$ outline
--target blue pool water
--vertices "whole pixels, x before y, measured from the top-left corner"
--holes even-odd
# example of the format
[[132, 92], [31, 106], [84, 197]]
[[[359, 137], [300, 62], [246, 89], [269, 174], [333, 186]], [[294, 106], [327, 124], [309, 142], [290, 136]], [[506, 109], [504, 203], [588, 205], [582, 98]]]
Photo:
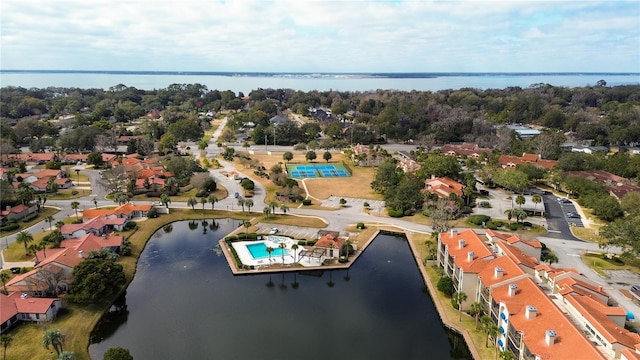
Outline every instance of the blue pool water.
[[[247, 244], [246, 246], [249, 251], [254, 259], [259, 259], [269, 257], [269, 253], [267, 251], [267, 245], [263, 242], [259, 242], [261, 243]], [[288, 249], [274, 248], [271, 254], [272, 257], [277, 256], [288, 255]]]

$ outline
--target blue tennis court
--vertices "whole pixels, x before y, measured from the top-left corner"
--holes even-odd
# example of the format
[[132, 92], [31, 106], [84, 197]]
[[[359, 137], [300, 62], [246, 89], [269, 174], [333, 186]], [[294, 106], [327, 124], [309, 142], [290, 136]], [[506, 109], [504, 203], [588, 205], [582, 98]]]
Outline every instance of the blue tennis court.
[[346, 177], [351, 176], [350, 172], [341, 164], [306, 164], [302, 165], [287, 165], [287, 170], [291, 178], [308, 178], [331, 177]]

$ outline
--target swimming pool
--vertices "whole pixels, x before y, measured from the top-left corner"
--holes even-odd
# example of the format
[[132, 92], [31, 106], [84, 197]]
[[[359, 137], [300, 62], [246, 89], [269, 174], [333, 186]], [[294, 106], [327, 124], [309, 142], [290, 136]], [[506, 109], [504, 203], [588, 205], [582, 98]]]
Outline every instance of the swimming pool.
[[[249, 251], [251, 255], [254, 259], [260, 259], [269, 257], [269, 253], [267, 251], [267, 245], [263, 242], [257, 242], [259, 243], [247, 244], [246, 247]], [[271, 254], [271, 257], [277, 256], [288, 255], [288, 249], [274, 248]]]

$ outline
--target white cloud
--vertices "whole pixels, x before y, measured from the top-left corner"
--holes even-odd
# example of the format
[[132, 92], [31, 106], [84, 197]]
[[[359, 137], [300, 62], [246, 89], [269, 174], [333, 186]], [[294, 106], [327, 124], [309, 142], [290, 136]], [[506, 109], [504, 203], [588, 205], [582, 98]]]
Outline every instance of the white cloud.
[[0, 6], [1, 68], [7, 69], [195, 70], [208, 71], [341, 71], [345, 72], [408, 71], [640, 71], [640, 20], [640, 11], [635, 1], [600, 2], [590, 1], [382, 1], [261, 1], [257, 0], [223, 1], [120, 0], [64, 1], [4, 0]]

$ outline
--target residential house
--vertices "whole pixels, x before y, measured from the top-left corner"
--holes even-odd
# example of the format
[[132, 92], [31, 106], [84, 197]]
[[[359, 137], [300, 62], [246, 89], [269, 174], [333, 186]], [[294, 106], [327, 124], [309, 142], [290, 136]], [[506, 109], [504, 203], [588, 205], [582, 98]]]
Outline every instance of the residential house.
[[450, 156], [454, 156], [460, 159], [468, 158], [472, 158], [476, 160], [480, 160], [484, 157], [488, 157], [492, 152], [492, 150], [488, 148], [484, 148], [480, 147], [476, 144], [468, 143], [464, 143], [462, 144], [446, 144], [441, 147], [440, 152], [445, 155]]
[[56, 161], [59, 159], [55, 153], [21, 153], [19, 154], [4, 154], [0, 156], [0, 160], [3, 165], [9, 164], [13, 162], [23, 162], [29, 165], [43, 165], [50, 161]]
[[352, 161], [358, 166], [377, 166], [381, 164], [386, 158], [384, 154], [380, 153], [376, 147], [359, 144], [352, 147], [353, 153], [351, 157]]
[[417, 162], [414, 160], [410, 158], [402, 158], [398, 163], [398, 167], [402, 169], [403, 172], [408, 173], [412, 173], [420, 169], [421, 165]]
[[601, 170], [594, 170], [592, 171], [569, 171], [565, 172], [565, 176], [574, 176], [583, 178], [601, 183], [609, 190], [612, 195], [619, 199], [620, 199], [630, 192], [640, 192], [640, 186], [635, 185], [632, 180]]
[[269, 124], [275, 127], [276, 127], [285, 123], [287, 123], [291, 122], [291, 120], [284, 116], [280, 115], [277, 115], [269, 119]]
[[462, 184], [448, 177], [433, 177], [425, 180], [425, 190], [435, 194], [442, 198], [448, 199], [452, 194], [462, 198], [465, 185]]
[[47, 322], [53, 320], [58, 312], [62, 307], [62, 301], [58, 298], [34, 298], [25, 293], [15, 292], [9, 295], [0, 294], [0, 334], [4, 333], [20, 321], [41, 322]]
[[129, 220], [134, 219], [132, 218], [146, 217], [148, 212], [152, 207], [152, 205], [138, 205], [128, 202], [115, 208], [109, 209], [88, 209], [84, 210], [83, 215], [83, 219], [91, 219], [97, 217], [106, 217], [111, 218], [115, 217], [120, 218], [125, 218]]
[[516, 168], [517, 165], [521, 165], [530, 164], [534, 166], [543, 168], [549, 170], [553, 168], [558, 162], [554, 160], [550, 160], [542, 159], [540, 155], [525, 153], [521, 156], [501, 155], [498, 160], [499, 165], [504, 168]]
[[37, 251], [35, 258], [39, 260], [33, 270], [15, 277], [6, 283], [8, 292], [22, 292], [34, 295], [58, 294], [67, 290], [72, 280], [72, 271], [75, 266], [85, 259], [91, 251], [99, 251], [106, 248], [118, 253], [124, 241], [124, 236], [98, 236], [90, 233], [78, 238], [67, 239], [62, 242], [62, 247]]
[[4, 222], [9, 220], [14, 219], [18, 221], [30, 214], [34, 213], [38, 210], [36, 206], [32, 206], [30, 207], [23, 204], [20, 204], [12, 207], [8, 205], [5, 210], [0, 213], [0, 222]]
[[576, 152], [589, 154], [600, 153], [605, 153], [609, 152], [609, 148], [604, 146], [574, 146], [571, 148], [571, 152]]
[[121, 232], [129, 221], [129, 219], [125, 217], [117, 217], [99, 216], [79, 224], [66, 224], [61, 227], [60, 230], [65, 239], [72, 238], [78, 238], [90, 233], [100, 236], [115, 230]]

